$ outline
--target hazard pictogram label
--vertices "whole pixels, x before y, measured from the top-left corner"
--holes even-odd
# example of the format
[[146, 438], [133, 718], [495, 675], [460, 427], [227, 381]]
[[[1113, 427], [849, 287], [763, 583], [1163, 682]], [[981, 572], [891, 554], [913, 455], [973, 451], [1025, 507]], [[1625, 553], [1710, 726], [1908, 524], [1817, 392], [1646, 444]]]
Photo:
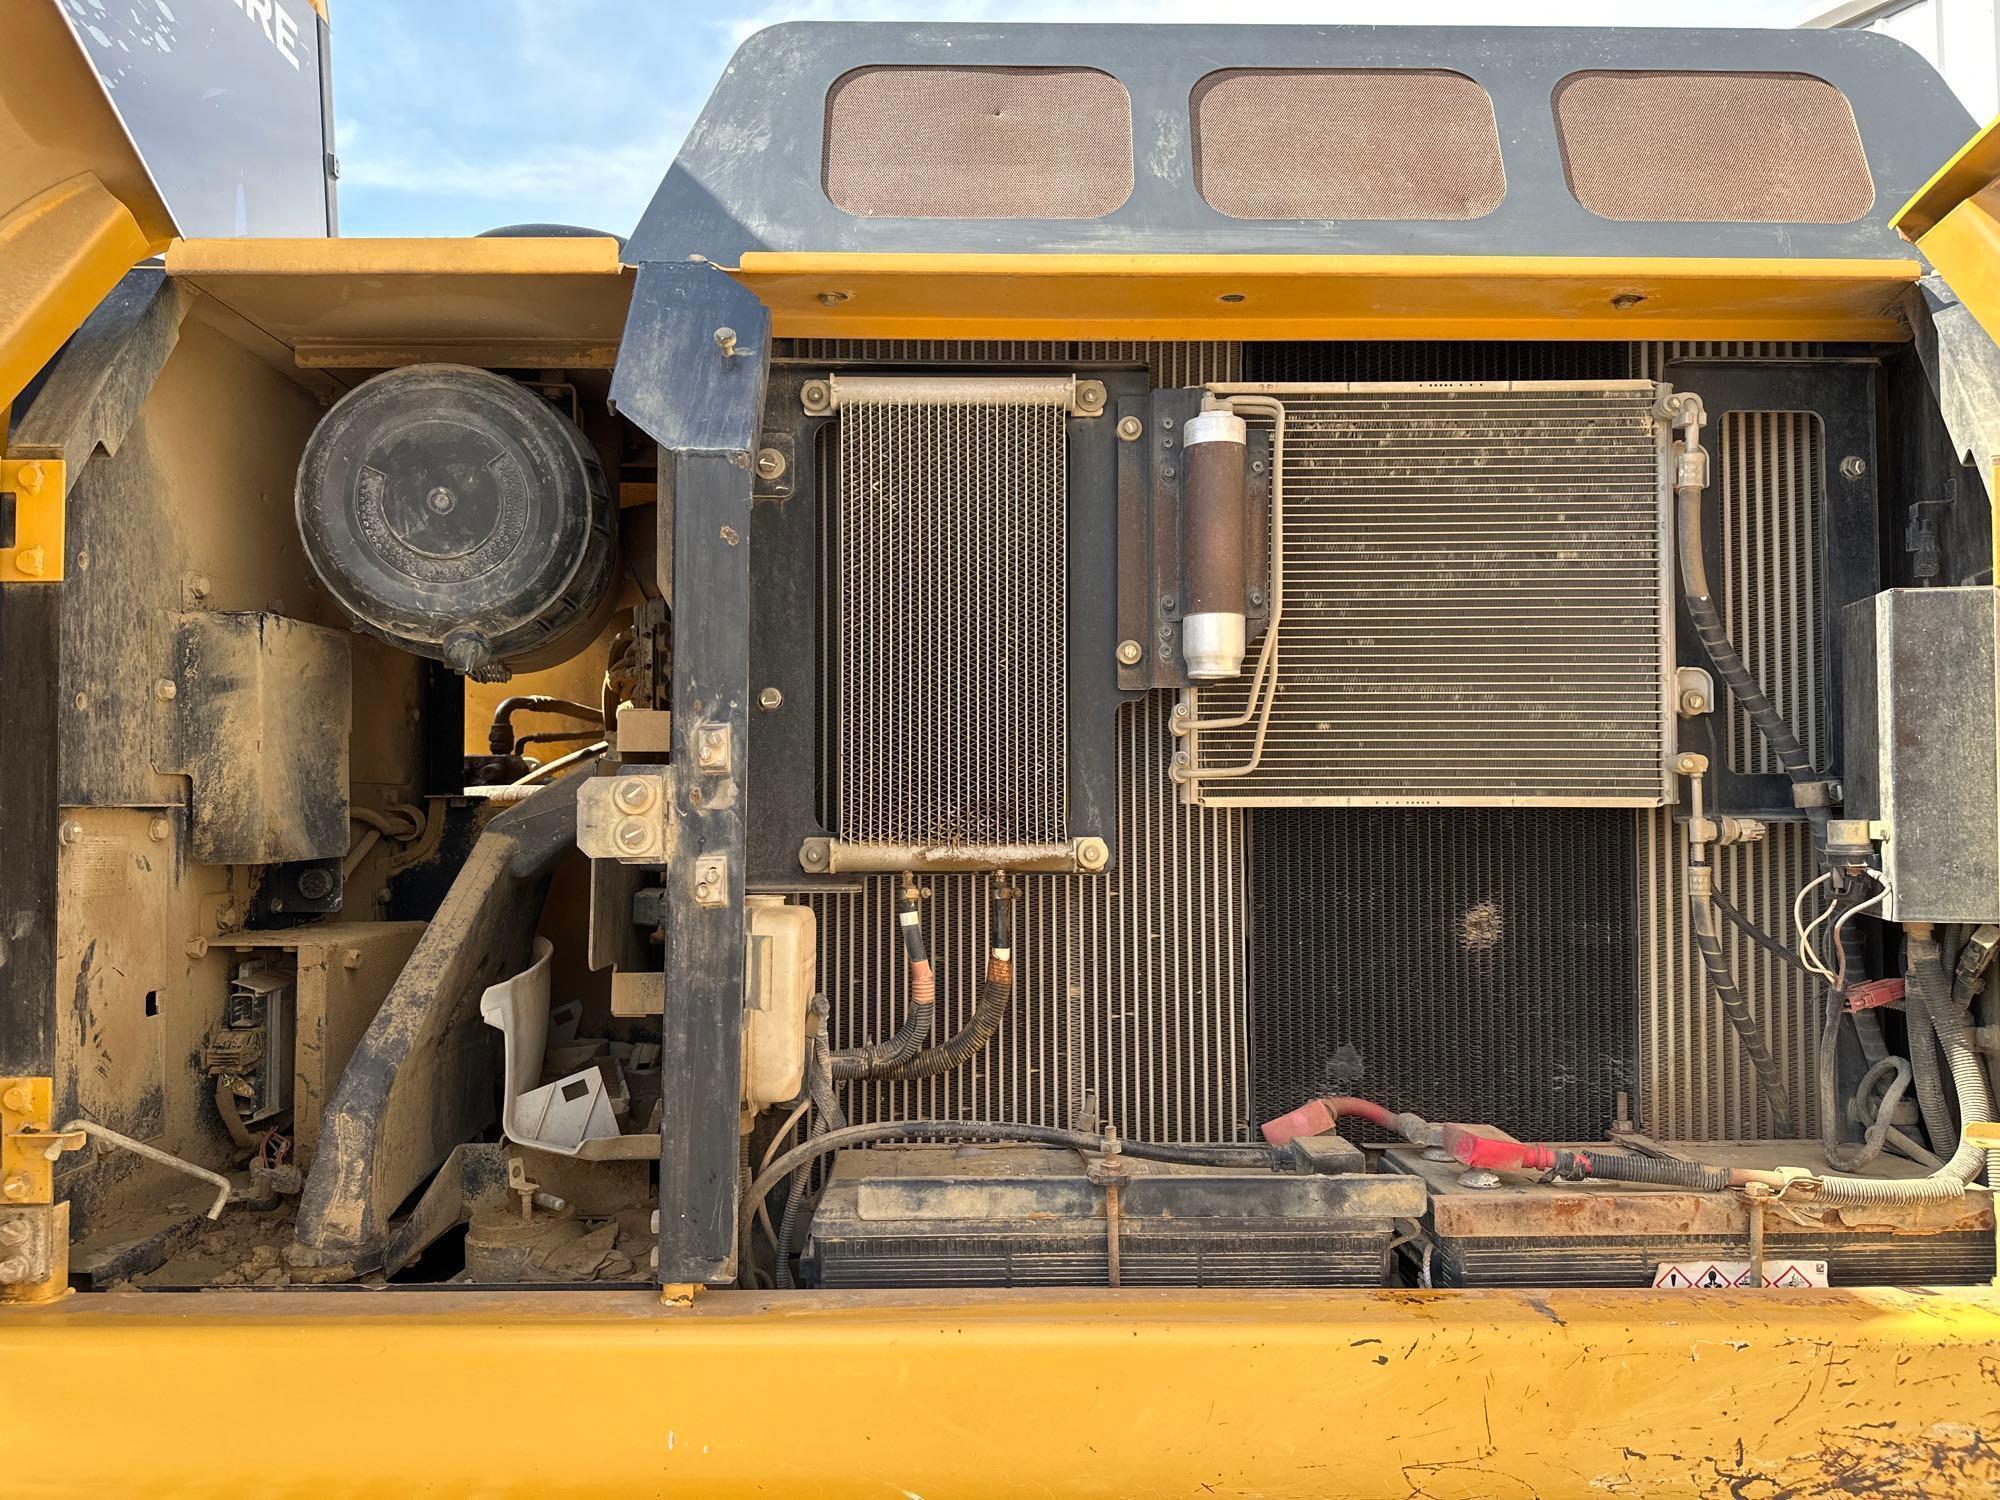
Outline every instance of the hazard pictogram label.
[[1766, 1259], [1761, 1284], [1749, 1262], [1706, 1260], [1659, 1264], [1656, 1269], [1653, 1285], [1656, 1289], [1687, 1290], [1753, 1289], [1759, 1286], [1784, 1288], [1825, 1287], [1829, 1285], [1826, 1261]]

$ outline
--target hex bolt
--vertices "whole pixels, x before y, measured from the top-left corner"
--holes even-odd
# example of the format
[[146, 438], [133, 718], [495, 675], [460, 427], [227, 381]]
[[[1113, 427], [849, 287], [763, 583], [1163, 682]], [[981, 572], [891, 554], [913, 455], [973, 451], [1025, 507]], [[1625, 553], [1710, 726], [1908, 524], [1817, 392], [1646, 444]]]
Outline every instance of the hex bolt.
[[622, 812], [635, 815], [649, 811], [657, 802], [657, 792], [653, 783], [644, 777], [623, 777], [615, 781], [612, 790], [612, 801]]
[[782, 691], [775, 686], [768, 686], [759, 691], [758, 702], [761, 709], [768, 711], [775, 711], [781, 707], [784, 701]]
[[1677, 758], [1676, 767], [1677, 771], [1684, 775], [1694, 775], [1700, 770], [1700, 757], [1693, 755], [1683, 755]]
[[40, 577], [46, 570], [46, 557], [43, 549], [38, 546], [17, 549], [14, 560], [15, 569], [23, 575], [31, 577]]
[[197, 600], [205, 599], [209, 595], [211, 588], [210, 579], [205, 575], [196, 574], [190, 579], [188, 585], [190, 596]]
[[155, 697], [162, 702], [171, 701], [177, 697], [178, 687], [172, 680], [160, 680], [155, 687]]
[[737, 333], [733, 328], [725, 326], [716, 329], [713, 336], [715, 343], [724, 358], [732, 357], [736, 353]]
[[0, 1106], [10, 1113], [27, 1113], [31, 1102], [30, 1094], [24, 1086], [18, 1084], [9, 1087], [0, 1098]]
[[73, 845], [79, 842], [83, 836], [84, 831], [80, 822], [72, 819], [62, 823], [59, 833], [60, 842], [65, 845]]
[[1163, 467], [1162, 472], [1163, 477], [1170, 480], [1176, 477], [1176, 471], [1173, 466], [1169, 465]]
[[1682, 693], [1680, 699], [1680, 707], [1683, 714], [1692, 716], [1707, 713], [1708, 705], [1705, 695], [1697, 690], [1690, 689]]
[[17, 471], [16, 482], [18, 489], [21, 493], [32, 494], [40, 490], [43, 480], [43, 471], [39, 463], [28, 462], [21, 465]]
[[767, 481], [774, 481], [782, 477], [786, 471], [787, 465], [784, 455], [778, 449], [766, 447], [759, 450], [756, 460], [756, 472], [759, 477]]
[[831, 307], [837, 306], [849, 299], [851, 294], [843, 291], [833, 291], [829, 290], [817, 294], [817, 300], [822, 306]]
[[625, 818], [614, 827], [613, 841], [620, 850], [628, 855], [643, 853], [651, 843], [652, 833], [648, 825], [639, 818]]
[[1116, 430], [1120, 439], [1128, 442], [1136, 440], [1143, 435], [1143, 424], [1137, 416], [1125, 416], [1118, 422]]
[[239, 914], [233, 904], [224, 904], [214, 913], [217, 932], [226, 932], [235, 927], [239, 919]]
[[9, 1201], [21, 1201], [27, 1198], [32, 1190], [32, 1185], [25, 1174], [17, 1172], [6, 1175], [4, 1182], [0, 1182], [0, 1196]]
[[697, 759], [700, 767], [712, 769], [722, 766], [726, 760], [726, 741], [721, 731], [713, 728], [705, 728], [698, 733]]
[[1843, 477], [1851, 481], [1857, 481], [1866, 475], [1868, 468], [1866, 460], [1857, 455], [1848, 455], [1842, 459], [1839, 468]]
[[363, 964], [363, 954], [361, 949], [351, 947], [344, 950], [342, 960], [343, 968], [349, 971], [358, 970]]
[[30, 1277], [30, 1267], [27, 1258], [19, 1256], [10, 1256], [0, 1260], [0, 1284], [17, 1284], [27, 1281]]
[[171, 834], [171, 823], [164, 815], [150, 819], [148, 827], [148, 835], [151, 840], [157, 842], [165, 842]]
[[1105, 398], [1103, 388], [1095, 382], [1088, 382], [1078, 385], [1077, 396], [1079, 405], [1086, 407], [1100, 406]]
[[1108, 862], [1108, 847], [1102, 839], [1093, 837], [1081, 840], [1077, 846], [1076, 857], [1079, 867], [1086, 871], [1102, 870]]
[[822, 412], [828, 409], [830, 404], [830, 388], [825, 381], [808, 381], [801, 389], [801, 401], [805, 409], [810, 412]]
[[1248, 592], [1247, 599], [1250, 606], [1254, 608], [1261, 607], [1264, 603], [1264, 591], [1260, 588], [1252, 588]]
[[811, 841], [804, 846], [802, 852], [802, 862], [808, 867], [817, 867], [826, 863], [827, 853], [825, 846], [820, 841]]
[[1135, 640], [1128, 639], [1120, 642], [1117, 648], [1117, 658], [1120, 663], [1129, 666], [1137, 665], [1142, 658], [1143, 652], [1139, 643]]
[[27, 1222], [19, 1217], [0, 1221], [0, 1246], [20, 1246], [30, 1238], [30, 1229]]

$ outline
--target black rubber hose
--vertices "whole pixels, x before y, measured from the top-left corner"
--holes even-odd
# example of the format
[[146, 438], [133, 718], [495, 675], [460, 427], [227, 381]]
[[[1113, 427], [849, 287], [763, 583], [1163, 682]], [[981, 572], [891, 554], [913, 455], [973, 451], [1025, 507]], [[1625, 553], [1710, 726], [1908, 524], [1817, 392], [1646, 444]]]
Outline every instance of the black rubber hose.
[[1908, 994], [1908, 979], [1906, 975], [1906, 1002], [1904, 1006], [1907, 1045], [1915, 1080], [1915, 1088], [1925, 1135], [1932, 1152], [1947, 1156], [1955, 1148], [1957, 1133], [1953, 1125], [1936, 1035], [1927, 1006], [1915, 1002]]
[[902, 1025], [886, 1040], [832, 1053], [830, 1068], [832, 1078], [845, 1079], [883, 1076], [884, 1070], [914, 1057], [930, 1034], [936, 1011], [935, 978], [920, 918], [918, 893], [914, 887], [906, 886], [896, 905], [897, 920], [911, 976], [911, 1002]]
[[607, 727], [601, 709], [552, 696], [531, 694], [506, 697], [496, 706], [489, 727], [489, 750], [496, 755], [515, 753], [517, 747], [512, 724], [513, 716], [519, 712], [545, 713], [578, 719], [601, 728]]
[[982, 1051], [997, 1033], [1011, 999], [1014, 983], [1011, 941], [1011, 905], [1016, 897], [1011, 887], [995, 891], [989, 921], [991, 950], [972, 1016], [964, 1027], [939, 1045], [870, 1073], [870, 1077], [883, 1080], [906, 1081], [929, 1078], [956, 1070]]
[[1780, 1138], [1790, 1139], [1795, 1132], [1791, 1102], [1782, 1074], [1770, 1051], [1763, 1030], [1735, 982], [1722, 948], [1719, 918], [1713, 901], [1690, 895], [1691, 930], [1714, 991], [1753, 1068], [1757, 1082], [1771, 1109], [1774, 1130]]
[[[1105, 1152], [1110, 1144], [1106, 1137], [1090, 1132], [1056, 1127], [986, 1121], [925, 1119], [875, 1122], [827, 1132], [783, 1153], [759, 1174], [746, 1196], [745, 1217], [754, 1217], [757, 1206], [786, 1175], [824, 1154], [882, 1141], [989, 1141], [1052, 1146], [1079, 1152]], [[1118, 1152], [1135, 1159], [1204, 1167], [1260, 1167], [1275, 1171], [1289, 1164], [1290, 1153], [1271, 1147], [1167, 1145], [1119, 1139]]]

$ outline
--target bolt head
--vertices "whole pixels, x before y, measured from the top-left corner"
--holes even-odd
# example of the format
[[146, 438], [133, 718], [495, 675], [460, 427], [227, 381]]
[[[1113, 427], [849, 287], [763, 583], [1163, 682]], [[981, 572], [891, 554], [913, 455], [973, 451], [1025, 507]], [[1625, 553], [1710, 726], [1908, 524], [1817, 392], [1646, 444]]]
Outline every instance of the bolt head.
[[26, 1242], [30, 1235], [30, 1227], [24, 1219], [17, 1217], [0, 1221], [0, 1246], [17, 1246]]
[[1681, 774], [1688, 775], [1695, 774], [1699, 769], [1699, 758], [1692, 755], [1682, 755], [1677, 759], [1676, 768]]
[[172, 680], [162, 680], [156, 683], [155, 696], [162, 702], [171, 701], [177, 697], [177, 686]]
[[171, 825], [168, 819], [164, 817], [156, 817], [150, 820], [148, 827], [148, 835], [151, 840], [157, 842], [164, 842], [169, 836], [171, 832]]
[[1108, 862], [1108, 847], [1101, 838], [1088, 838], [1080, 841], [1077, 850], [1077, 861], [1080, 868], [1089, 871], [1101, 870]]
[[17, 571], [26, 576], [37, 577], [44, 573], [46, 566], [46, 557], [43, 549], [38, 546], [17, 549], [15, 554], [14, 565]]
[[621, 820], [613, 829], [613, 842], [625, 854], [637, 854], [643, 852], [651, 843], [652, 833], [648, 824], [637, 818], [627, 818]]
[[31, 1102], [28, 1090], [24, 1086], [16, 1084], [10, 1087], [0, 1097], [0, 1106], [13, 1113], [26, 1113]]
[[10, 1256], [0, 1260], [0, 1284], [17, 1284], [27, 1281], [30, 1276], [30, 1266], [28, 1260], [21, 1256]]
[[363, 958], [362, 950], [358, 948], [347, 948], [343, 953], [342, 959], [343, 967], [348, 970], [357, 970], [362, 966]]
[[1129, 666], [1138, 664], [1142, 658], [1143, 650], [1136, 640], [1128, 639], [1120, 642], [1117, 648], [1117, 658], [1120, 663]]
[[759, 450], [755, 464], [757, 475], [767, 481], [774, 481], [782, 476], [786, 471], [787, 465], [783, 454], [776, 449], [767, 447]]
[[1704, 694], [1696, 690], [1688, 690], [1681, 695], [1680, 703], [1683, 714], [1698, 715], [1706, 712], [1708, 707], [1707, 700]]
[[184, 952], [189, 959], [197, 960], [206, 956], [209, 946], [205, 938], [197, 937], [189, 940], [184, 946]]
[[79, 842], [83, 836], [84, 831], [81, 823], [75, 820], [67, 820], [60, 827], [59, 836], [61, 843], [65, 845], [73, 845]]
[[189, 591], [192, 597], [199, 600], [207, 597], [211, 589], [211, 582], [207, 576], [196, 574], [189, 582]]
[[32, 1190], [30, 1181], [25, 1174], [17, 1172], [8, 1175], [0, 1184], [0, 1196], [9, 1201], [21, 1201], [27, 1198]]
[[1866, 475], [1868, 468], [1866, 461], [1858, 455], [1848, 455], [1842, 459], [1839, 467], [1842, 476], [1851, 481], [1858, 480]]
[[615, 782], [612, 789], [612, 800], [619, 809], [628, 814], [641, 814], [651, 809], [657, 802], [657, 790], [652, 782], [642, 777], [622, 777]]
[[29, 462], [21, 465], [17, 471], [16, 482], [20, 492], [32, 494], [39, 490], [43, 482], [44, 473], [40, 464], [35, 462]]
[[774, 686], [767, 686], [760, 691], [758, 699], [760, 708], [769, 711], [774, 711], [780, 708], [784, 702], [782, 691]]
[[1121, 440], [1134, 441], [1143, 435], [1143, 424], [1137, 416], [1127, 416], [1119, 420], [1116, 431]]
[[724, 326], [716, 329], [713, 336], [715, 342], [718, 347], [726, 352], [733, 348], [737, 339], [736, 331], [730, 327]]
[[833, 307], [849, 300], [850, 294], [844, 291], [835, 291], [829, 290], [817, 294], [817, 300], [822, 306]]

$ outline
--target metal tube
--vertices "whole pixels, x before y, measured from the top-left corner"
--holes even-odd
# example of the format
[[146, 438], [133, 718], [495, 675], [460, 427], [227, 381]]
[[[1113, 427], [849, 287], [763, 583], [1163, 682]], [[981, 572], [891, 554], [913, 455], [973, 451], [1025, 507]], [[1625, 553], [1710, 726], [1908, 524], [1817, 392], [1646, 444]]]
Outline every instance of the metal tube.
[[[62, 1126], [57, 1134], [63, 1136], [81, 1133], [131, 1152], [181, 1173], [202, 1179], [217, 1186], [217, 1193], [205, 1216], [211, 1220], [218, 1219], [231, 1198], [233, 1186], [227, 1177], [91, 1121], [77, 1118]], [[58, 1141], [44, 1150], [48, 1160], [54, 1160], [62, 1154], [65, 1143]]]

